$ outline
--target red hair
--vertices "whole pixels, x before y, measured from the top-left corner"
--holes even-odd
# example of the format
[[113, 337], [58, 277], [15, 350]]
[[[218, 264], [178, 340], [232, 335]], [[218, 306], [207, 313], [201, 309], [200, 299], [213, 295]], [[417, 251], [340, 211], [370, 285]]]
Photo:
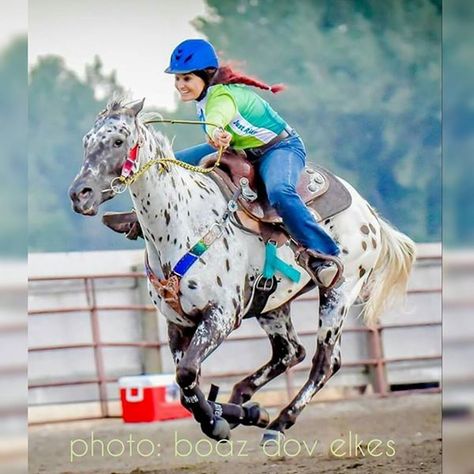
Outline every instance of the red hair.
[[286, 85], [282, 84], [269, 85], [253, 77], [244, 74], [234, 69], [232, 64], [225, 64], [217, 69], [213, 78], [211, 84], [243, 84], [270, 91], [273, 93], [277, 93], [286, 89]]

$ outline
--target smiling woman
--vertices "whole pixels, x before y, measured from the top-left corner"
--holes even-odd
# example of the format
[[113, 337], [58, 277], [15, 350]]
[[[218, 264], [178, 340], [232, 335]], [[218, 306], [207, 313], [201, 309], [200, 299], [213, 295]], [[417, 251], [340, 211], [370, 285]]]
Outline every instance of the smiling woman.
[[203, 79], [194, 74], [175, 74], [175, 89], [179, 92], [181, 100], [185, 102], [198, 99], [202, 93], [205, 87], [205, 83]]

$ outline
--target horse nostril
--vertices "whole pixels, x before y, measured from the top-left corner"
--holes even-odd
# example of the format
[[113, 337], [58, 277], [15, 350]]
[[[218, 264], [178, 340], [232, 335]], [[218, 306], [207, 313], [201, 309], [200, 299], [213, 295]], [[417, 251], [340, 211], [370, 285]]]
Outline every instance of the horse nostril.
[[92, 193], [92, 189], [90, 188], [83, 188], [80, 192], [78, 196], [80, 199], [84, 199], [88, 197]]

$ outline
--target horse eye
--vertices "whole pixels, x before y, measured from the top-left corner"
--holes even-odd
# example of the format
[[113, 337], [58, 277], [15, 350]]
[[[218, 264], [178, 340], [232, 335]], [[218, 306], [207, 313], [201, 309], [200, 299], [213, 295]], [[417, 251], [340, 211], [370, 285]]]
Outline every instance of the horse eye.
[[122, 146], [123, 142], [124, 141], [120, 139], [116, 139], [118, 140], [115, 140], [113, 145], [118, 148]]

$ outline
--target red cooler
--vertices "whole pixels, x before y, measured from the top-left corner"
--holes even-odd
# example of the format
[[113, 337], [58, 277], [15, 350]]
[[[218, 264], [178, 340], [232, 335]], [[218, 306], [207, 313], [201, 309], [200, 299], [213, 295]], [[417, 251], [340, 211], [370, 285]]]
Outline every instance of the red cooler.
[[170, 374], [162, 374], [158, 375], [148, 375], [123, 377], [119, 379], [120, 394], [122, 405], [122, 415], [124, 422], [133, 423], [158, 421], [188, 417], [192, 416], [190, 412], [184, 408], [180, 402], [180, 391], [178, 386], [175, 381], [175, 376]]

